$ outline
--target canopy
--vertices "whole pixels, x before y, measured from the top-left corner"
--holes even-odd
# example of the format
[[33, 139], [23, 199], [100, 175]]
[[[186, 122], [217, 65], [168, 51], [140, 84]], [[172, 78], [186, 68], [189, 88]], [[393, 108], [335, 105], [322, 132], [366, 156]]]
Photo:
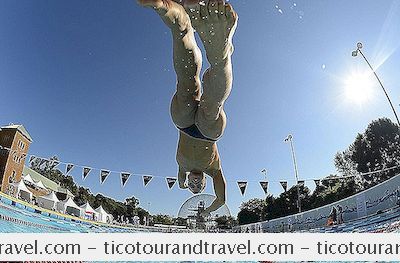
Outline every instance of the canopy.
[[35, 182], [32, 178], [30, 174], [26, 174], [23, 178], [23, 179], [25, 183], [29, 183], [33, 185], [35, 184]]
[[54, 192], [51, 192], [51, 193], [45, 196], [41, 196], [37, 197], [37, 202], [39, 206], [50, 210], [56, 209], [56, 205], [60, 202]]
[[74, 215], [78, 217], [80, 217], [82, 213], [82, 211], [80, 207], [70, 198], [69, 198], [66, 200], [58, 203], [57, 208], [57, 210], [63, 213], [66, 213]]
[[26, 201], [30, 202], [32, 199], [32, 192], [29, 191], [24, 182], [24, 180], [21, 180], [17, 183], [13, 183], [12, 185], [16, 188], [16, 192], [15, 193], [17, 197]]
[[42, 182], [43, 181], [38, 181], [35, 185], [39, 188], [47, 190], [47, 189]]
[[57, 197], [55, 193], [53, 191], [51, 192], [47, 195], [45, 196], [41, 196], [37, 198], [39, 198], [48, 200], [56, 202], [60, 202], [60, 201]]
[[96, 220], [98, 216], [98, 213], [92, 208], [88, 202], [87, 202], [83, 205], [79, 207], [81, 208], [83, 213], [86, 218], [92, 220]]
[[99, 218], [98, 220], [105, 223], [111, 223], [113, 218], [112, 215], [106, 212], [101, 205], [99, 207], [94, 210], [99, 214]]

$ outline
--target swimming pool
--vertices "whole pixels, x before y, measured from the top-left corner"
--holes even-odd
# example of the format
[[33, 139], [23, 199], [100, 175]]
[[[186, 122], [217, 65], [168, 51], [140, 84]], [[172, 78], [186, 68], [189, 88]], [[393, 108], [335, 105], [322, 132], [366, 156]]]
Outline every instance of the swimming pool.
[[1, 196], [0, 207], [0, 232], [7, 233], [123, 233], [131, 233], [149, 231], [145, 229], [125, 228], [102, 225], [98, 225], [91, 223], [72, 219], [67, 217], [63, 217], [58, 215], [37, 210], [31, 207], [23, 205], [24, 204], [14, 202], [7, 198]]

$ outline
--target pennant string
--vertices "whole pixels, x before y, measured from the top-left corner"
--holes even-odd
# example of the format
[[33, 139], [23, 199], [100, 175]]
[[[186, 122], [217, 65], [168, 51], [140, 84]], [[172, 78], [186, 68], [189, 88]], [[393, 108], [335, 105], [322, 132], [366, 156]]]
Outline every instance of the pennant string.
[[[337, 180], [350, 178], [359, 176], [363, 176], [375, 174], [392, 170], [400, 167], [400, 165], [390, 167], [379, 170], [364, 173], [360, 173], [353, 175], [344, 176], [328, 178], [313, 178], [300, 180], [306, 182], [318, 180], [322, 181], [327, 180]], [[11, 148], [5, 147], [0, 145], [0, 150], [5, 150], [9, 151], [13, 153], [17, 153], [24, 154], [24, 157], [30, 157], [32, 161], [37, 160], [35, 159], [41, 160], [40, 163], [43, 164], [46, 162], [53, 161], [48, 158], [39, 157], [39, 156], [31, 154], [27, 154], [21, 151], [17, 150], [12, 150]], [[131, 173], [131, 176], [136, 176], [143, 177], [148, 176], [156, 178], [165, 178], [169, 177], [176, 178], [176, 176], [166, 176], [147, 174]], [[73, 165], [73, 168], [89, 168], [89, 166], [82, 165], [76, 164], [69, 162], [63, 162], [58, 160], [57, 163], [64, 165]], [[283, 180], [271, 180], [267, 182], [274, 183], [279, 183]], [[107, 170], [111, 173], [121, 174], [121, 171]], [[93, 170], [98, 171], [105, 170], [103, 169], [90, 167], [92, 172]], [[292, 181], [290, 182], [297, 181], [294, 179], [288, 179], [284, 181]], [[226, 180], [229, 182], [237, 182], [237, 180]], [[247, 180], [247, 182], [260, 182], [253, 180]], [[69, 170], [71, 173], [72, 168]]]

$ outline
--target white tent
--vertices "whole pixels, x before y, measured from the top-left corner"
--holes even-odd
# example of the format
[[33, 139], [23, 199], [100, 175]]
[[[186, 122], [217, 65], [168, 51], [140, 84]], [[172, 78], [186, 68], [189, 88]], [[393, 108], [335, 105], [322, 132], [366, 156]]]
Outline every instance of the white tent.
[[81, 208], [70, 198], [67, 199], [67, 200], [60, 202], [57, 205], [57, 210], [61, 212], [79, 217], [81, 216], [82, 212]]
[[42, 182], [43, 181], [39, 181], [35, 184], [36, 186], [36, 187], [46, 190], [47, 190], [47, 189]]
[[98, 221], [105, 223], [111, 223], [113, 219], [112, 215], [106, 212], [101, 205], [99, 207], [94, 210], [97, 212], [99, 216]]
[[87, 202], [83, 205], [79, 207], [82, 209], [82, 213], [85, 218], [90, 220], [94, 220], [97, 221], [98, 219], [98, 213], [92, 208], [88, 202]]
[[34, 185], [36, 184], [34, 180], [32, 178], [30, 174], [28, 174], [23, 177], [24, 182], [29, 184]]
[[13, 183], [12, 185], [16, 188], [15, 191], [15, 195], [20, 199], [24, 200], [28, 202], [31, 202], [32, 198], [32, 192], [29, 191], [24, 182], [24, 180], [21, 180], [17, 183]]
[[47, 209], [52, 210], [57, 208], [57, 204], [60, 202], [54, 192], [51, 192], [51, 193], [45, 196], [41, 196], [37, 197], [37, 202], [39, 206]]

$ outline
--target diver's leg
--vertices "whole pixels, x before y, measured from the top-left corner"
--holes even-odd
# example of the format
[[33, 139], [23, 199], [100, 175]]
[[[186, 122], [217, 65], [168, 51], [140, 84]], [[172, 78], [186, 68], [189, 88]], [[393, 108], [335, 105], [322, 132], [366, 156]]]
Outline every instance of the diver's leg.
[[171, 103], [171, 115], [174, 122], [179, 128], [185, 128], [195, 124], [195, 116], [198, 106], [198, 101], [200, 97], [200, 74], [202, 62], [201, 52], [197, 45], [194, 35], [194, 29], [192, 28], [190, 19], [183, 6], [171, 0], [138, 0], [139, 4], [146, 6], [153, 7], [165, 23], [171, 30], [173, 41], [173, 57], [174, 67], [177, 77], [177, 88]]
[[223, 108], [224, 103], [230, 93], [233, 79], [232, 72], [231, 56], [233, 52], [232, 38], [237, 25], [237, 15], [230, 4], [226, 4], [224, 0], [204, 0], [202, 1], [196, 0], [185, 1], [185, 7], [194, 27], [198, 33], [204, 45], [208, 61], [210, 65], [203, 77], [203, 93], [200, 100], [199, 108], [196, 115], [196, 125], [205, 137], [213, 139], [219, 139], [222, 135], [226, 125], [226, 117]]

